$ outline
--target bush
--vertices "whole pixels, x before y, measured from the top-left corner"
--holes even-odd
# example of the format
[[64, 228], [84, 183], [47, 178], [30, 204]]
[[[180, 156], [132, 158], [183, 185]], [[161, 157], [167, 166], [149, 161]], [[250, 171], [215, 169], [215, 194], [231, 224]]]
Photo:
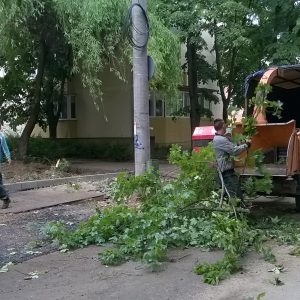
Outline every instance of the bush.
[[[28, 151], [28, 160], [37, 159], [43, 161], [55, 160], [61, 158], [74, 158], [101, 159], [117, 161], [127, 161], [132, 159], [132, 150], [130, 149], [130, 145], [116, 144], [98, 144], [93, 141], [83, 141], [71, 139], [47, 139], [39, 137], [34, 137], [29, 140]], [[8, 143], [14, 158], [18, 150], [18, 146], [19, 138], [12, 136], [8, 136]]]

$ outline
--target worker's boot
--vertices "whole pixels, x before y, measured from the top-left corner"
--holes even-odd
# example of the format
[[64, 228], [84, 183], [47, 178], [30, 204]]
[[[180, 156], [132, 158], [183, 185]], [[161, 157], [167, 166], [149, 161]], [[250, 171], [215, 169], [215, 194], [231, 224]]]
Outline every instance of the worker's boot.
[[11, 201], [10, 201], [9, 197], [7, 197], [3, 199], [2, 198], [3, 202], [2, 209], [7, 209], [8, 208]]

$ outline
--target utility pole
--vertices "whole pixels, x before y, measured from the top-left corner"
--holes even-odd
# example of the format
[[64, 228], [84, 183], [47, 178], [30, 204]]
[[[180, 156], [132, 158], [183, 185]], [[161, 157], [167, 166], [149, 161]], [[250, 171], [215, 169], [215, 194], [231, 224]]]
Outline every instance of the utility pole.
[[147, 164], [150, 159], [150, 138], [149, 115], [149, 100], [148, 77], [147, 43], [149, 36], [149, 32], [148, 21], [146, 15], [147, 0], [132, 0], [132, 39], [134, 43], [133, 52], [133, 85], [134, 107], [134, 138], [135, 160], [135, 176], [141, 175], [145, 172]]

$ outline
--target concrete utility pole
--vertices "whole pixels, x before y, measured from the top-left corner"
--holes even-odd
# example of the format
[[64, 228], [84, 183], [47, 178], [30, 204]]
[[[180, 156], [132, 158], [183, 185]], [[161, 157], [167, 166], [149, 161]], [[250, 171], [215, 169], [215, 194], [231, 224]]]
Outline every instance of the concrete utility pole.
[[[146, 4], [147, 0], [132, 0], [132, 36], [135, 46], [133, 49], [133, 85], [134, 107], [134, 136], [135, 158], [135, 175], [142, 175], [146, 169], [147, 163], [150, 159], [150, 139], [149, 116], [149, 101], [148, 78], [147, 44], [148, 37], [149, 33], [148, 32], [147, 19], [145, 18]], [[141, 8], [144, 8], [144, 13]]]

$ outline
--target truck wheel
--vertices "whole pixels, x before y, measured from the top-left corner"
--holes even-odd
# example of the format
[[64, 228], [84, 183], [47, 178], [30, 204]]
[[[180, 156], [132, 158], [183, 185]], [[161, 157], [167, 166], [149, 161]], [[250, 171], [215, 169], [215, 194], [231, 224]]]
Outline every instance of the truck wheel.
[[296, 195], [295, 197], [296, 211], [299, 212], [300, 212], [300, 195]]

